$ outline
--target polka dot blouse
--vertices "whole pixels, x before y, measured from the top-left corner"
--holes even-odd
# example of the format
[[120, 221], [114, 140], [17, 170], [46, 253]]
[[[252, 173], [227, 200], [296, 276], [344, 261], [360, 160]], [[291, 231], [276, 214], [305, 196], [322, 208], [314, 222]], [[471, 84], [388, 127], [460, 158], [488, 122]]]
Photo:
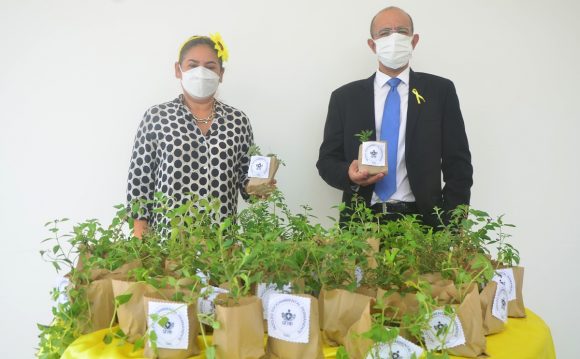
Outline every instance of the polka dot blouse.
[[[190, 111], [183, 103], [183, 94], [175, 100], [148, 108], [138, 129], [130, 163], [128, 179], [127, 198], [129, 203], [139, 199], [153, 199], [154, 193], [161, 192], [175, 199], [175, 206], [190, 199], [192, 194], [211, 199], [217, 198], [221, 201], [220, 212], [220, 219], [237, 212], [238, 193], [247, 198], [245, 190], [249, 161], [248, 150], [253, 141], [253, 134], [249, 120], [243, 112], [216, 100], [214, 121], [205, 136], [197, 126]], [[152, 217], [151, 206], [142, 209], [141, 218], [154, 225], [163, 219]]]

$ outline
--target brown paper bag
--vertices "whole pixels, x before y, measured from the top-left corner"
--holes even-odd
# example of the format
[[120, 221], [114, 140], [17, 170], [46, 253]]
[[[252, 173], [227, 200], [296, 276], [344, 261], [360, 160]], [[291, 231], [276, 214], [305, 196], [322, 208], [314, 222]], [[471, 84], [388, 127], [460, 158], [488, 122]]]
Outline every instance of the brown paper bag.
[[361, 314], [368, 304], [373, 298], [362, 294], [354, 293], [341, 289], [335, 289], [331, 290], [321, 289], [320, 297], [322, 312], [322, 323], [321, 328], [323, 331], [325, 340], [329, 345], [334, 346], [343, 345], [345, 337], [349, 328], [360, 318]]
[[379, 252], [380, 242], [381, 241], [377, 238], [373, 237], [369, 237], [368, 239], [367, 237], [367, 244], [368, 242], [370, 248], [368, 249], [367, 254], [368, 267], [371, 269], [375, 269], [378, 265], [375, 256], [375, 254]]
[[377, 288], [366, 286], [361, 286], [357, 288], [356, 288], [355, 292], [372, 298], [376, 298], [377, 296]]
[[368, 171], [369, 176], [370, 175], [374, 175], [379, 173], [383, 173], [386, 175], [388, 171], [388, 164], [386, 159], [387, 153], [387, 149], [386, 142], [384, 141], [375, 141], [378, 142], [384, 142], [385, 144], [385, 166], [379, 166], [363, 165], [362, 162], [362, 145], [363, 144], [359, 145], [358, 160], [358, 165], [359, 171], [365, 170]]
[[438, 301], [439, 305], [449, 304], [453, 302], [455, 297], [457, 294], [457, 289], [454, 284], [452, 280], [443, 278], [441, 273], [437, 272], [438, 273], [433, 273], [421, 274], [420, 279], [427, 281], [431, 286], [431, 296]]
[[148, 290], [152, 290], [152, 287], [145, 283], [139, 282], [131, 282], [119, 280], [112, 280], [113, 292], [115, 297], [122, 295], [131, 293], [132, 295], [129, 301], [119, 306], [117, 310], [117, 315], [120, 329], [127, 335], [128, 341], [132, 343], [144, 335], [146, 331], [146, 326], [147, 322], [144, 304], [144, 295]]
[[268, 178], [258, 178], [250, 177], [249, 182], [246, 189], [248, 194], [253, 195], [261, 196], [266, 195], [272, 192], [272, 188], [270, 184], [271, 180], [273, 180], [277, 171], [279, 167], [280, 163], [276, 157], [270, 156], [271, 159]]
[[286, 341], [271, 337], [268, 337], [267, 348], [267, 358], [274, 359], [301, 359], [305, 358], [320, 359], [324, 359], [323, 348], [323, 343], [319, 325], [318, 304], [318, 300], [310, 295], [296, 294], [295, 295], [311, 299], [310, 312], [309, 343], [295, 343]]
[[509, 302], [508, 305], [508, 317], [518, 318], [522, 318], [526, 317], [524, 301], [523, 300], [523, 287], [524, 271], [524, 267], [515, 266], [517, 267], [512, 267], [516, 286], [516, 299]]
[[[197, 309], [194, 303], [188, 305], [185, 303], [180, 303], [187, 306], [187, 317], [189, 324], [188, 341], [188, 345], [187, 349], [176, 349], [158, 348], [156, 354], [151, 347], [149, 341], [146, 342], [145, 347], [144, 354], [146, 358], [175, 359], [185, 359], [200, 353], [200, 347], [198, 342], [199, 324], [197, 316]], [[144, 305], [146, 316], [149, 311], [149, 303], [152, 301], [157, 302], [178, 303], [166, 299], [171, 297], [176, 290], [171, 289], [163, 289], [156, 293], [150, 292], [144, 297]]]
[[241, 298], [238, 304], [234, 304], [230, 301], [224, 305], [216, 304], [216, 320], [220, 323], [220, 328], [214, 330], [213, 341], [218, 359], [248, 359], [261, 358], [265, 355], [264, 342], [263, 314], [261, 300], [254, 296], [250, 296]]
[[412, 293], [402, 293], [397, 292], [387, 295], [387, 291], [379, 288], [376, 297], [377, 301], [382, 300], [386, 309], [385, 313], [386, 317], [400, 320], [406, 314], [413, 314], [418, 312], [419, 308], [419, 303], [416, 298], [416, 294]]
[[112, 279], [126, 279], [127, 273], [131, 270], [141, 266], [141, 261], [134, 261], [124, 265], [113, 271], [109, 271], [105, 269], [95, 269], [90, 271], [91, 282], [87, 288], [87, 298], [90, 306], [91, 320], [90, 328], [87, 328], [82, 332], [87, 333], [107, 328], [113, 323], [114, 309], [114, 299], [113, 290], [111, 282]]
[[455, 308], [465, 335], [466, 343], [449, 349], [449, 352], [453, 355], [473, 358], [480, 356], [485, 356], [486, 344], [486, 339], [484, 335], [482, 314], [479, 294], [476, 287], [472, 287], [470, 292], [465, 297], [462, 303], [458, 306], [454, 305]]
[[360, 318], [348, 329], [344, 344], [346, 350], [350, 359], [366, 359], [367, 354], [374, 344], [372, 340], [362, 337], [362, 334], [369, 331], [372, 326], [372, 318], [371, 316], [373, 301], [369, 301], [362, 312]]
[[499, 319], [492, 315], [493, 304], [497, 288], [497, 283], [491, 280], [484, 288], [480, 294], [481, 307], [483, 318], [483, 325], [484, 335], [488, 335], [500, 332], [504, 330], [505, 325], [503, 321]]

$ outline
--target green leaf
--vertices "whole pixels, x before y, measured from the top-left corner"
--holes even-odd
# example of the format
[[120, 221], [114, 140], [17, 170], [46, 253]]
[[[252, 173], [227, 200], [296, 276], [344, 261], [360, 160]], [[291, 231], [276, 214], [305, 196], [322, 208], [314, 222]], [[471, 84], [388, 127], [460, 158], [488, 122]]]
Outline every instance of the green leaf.
[[129, 294], [123, 294], [115, 297], [115, 302], [116, 300], [117, 305], [122, 305], [128, 302], [131, 298], [133, 294], [131, 293], [127, 293]]
[[157, 335], [155, 331], [150, 331], [149, 335], [150, 337], [150, 341], [152, 342], [156, 342], [157, 340]]
[[107, 333], [103, 338], [103, 342], [106, 344], [111, 344], [113, 339], [112, 335], [109, 333]]
[[136, 340], [133, 347], [133, 351], [136, 351], [141, 349], [144, 348], [144, 339], [142, 338], [140, 338]]
[[340, 346], [337, 351], [336, 354], [336, 359], [349, 359], [348, 353], [347, 352], [344, 346]]
[[207, 359], [215, 359], [216, 357], [216, 350], [215, 346], [208, 346], [205, 351], [205, 355]]
[[165, 316], [159, 319], [158, 323], [161, 327], [165, 327], [169, 321], [168, 317]]
[[381, 325], [373, 324], [373, 325], [370, 330], [364, 333], [363, 332], [363, 337], [370, 339], [374, 342], [388, 342], [391, 335], [390, 334], [388, 329]]

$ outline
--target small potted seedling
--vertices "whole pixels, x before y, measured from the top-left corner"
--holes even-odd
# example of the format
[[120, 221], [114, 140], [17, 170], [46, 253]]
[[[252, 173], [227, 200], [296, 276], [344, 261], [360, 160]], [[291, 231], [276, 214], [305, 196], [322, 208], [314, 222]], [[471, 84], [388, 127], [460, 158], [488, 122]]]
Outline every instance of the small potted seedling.
[[375, 175], [381, 173], [387, 174], [388, 169], [387, 158], [387, 145], [386, 141], [371, 141], [370, 139], [373, 133], [373, 130], [364, 130], [354, 136], [358, 137], [361, 143], [359, 147], [358, 160], [358, 166], [360, 171], [365, 170], [367, 171], [369, 175]]
[[248, 170], [248, 174], [249, 182], [246, 188], [248, 194], [263, 197], [268, 195], [275, 189], [274, 184], [274, 178], [279, 166], [284, 163], [274, 154], [269, 154], [265, 156], [261, 155], [260, 147], [252, 145], [249, 150], [250, 162]]

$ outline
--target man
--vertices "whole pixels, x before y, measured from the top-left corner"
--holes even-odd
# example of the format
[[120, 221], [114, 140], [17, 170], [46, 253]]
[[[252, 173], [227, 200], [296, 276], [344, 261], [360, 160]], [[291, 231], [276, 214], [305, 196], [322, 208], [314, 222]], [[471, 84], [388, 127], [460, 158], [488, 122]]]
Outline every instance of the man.
[[[370, 78], [353, 82], [339, 88], [332, 93], [317, 165], [320, 176], [330, 185], [343, 191], [343, 201], [349, 206], [355, 194], [360, 195], [376, 214], [381, 214], [385, 220], [395, 219], [405, 214], [419, 214], [425, 223], [434, 226], [439, 224], [434, 212], [435, 206], [448, 212], [460, 204], [469, 204], [473, 173], [469, 147], [459, 103], [453, 82], [430, 74], [415, 72], [409, 68], [409, 59], [420, 38], [414, 32], [412, 19], [405, 11], [396, 7], [389, 7], [380, 11], [371, 21], [371, 37], [368, 41], [369, 48], [378, 56], [379, 68]], [[355, 136], [365, 130], [372, 130], [377, 140], [385, 140], [387, 144], [388, 172], [371, 175], [365, 170], [359, 169], [358, 156], [359, 141]], [[441, 173], [445, 184], [442, 188]], [[343, 213], [342, 222], [346, 219]]]

